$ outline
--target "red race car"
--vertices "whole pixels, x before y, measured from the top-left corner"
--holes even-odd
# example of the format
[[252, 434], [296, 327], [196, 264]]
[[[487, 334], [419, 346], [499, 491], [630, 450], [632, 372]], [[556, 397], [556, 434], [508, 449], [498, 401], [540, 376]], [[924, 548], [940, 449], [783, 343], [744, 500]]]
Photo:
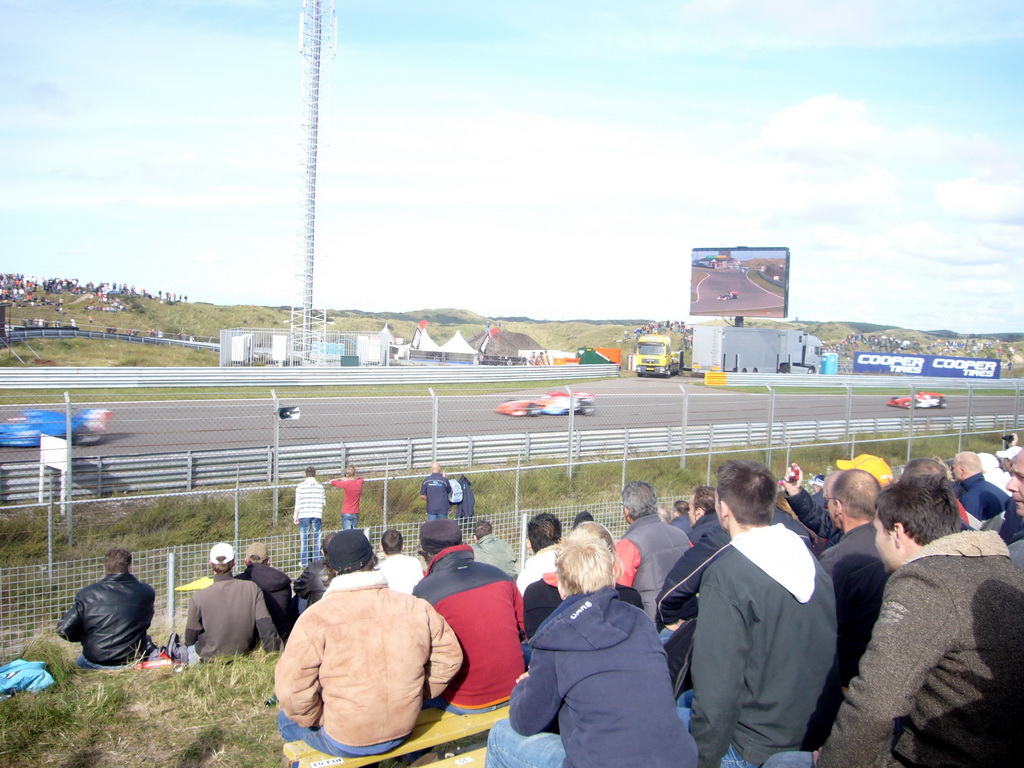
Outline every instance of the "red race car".
[[[551, 391], [545, 396], [531, 399], [506, 401], [502, 403], [494, 410], [498, 413], [514, 416], [537, 416], [542, 414], [565, 415], [569, 412], [570, 402], [568, 393], [559, 391]], [[593, 415], [595, 411], [593, 394], [584, 392], [575, 392], [574, 413], [584, 415]]]
[[[914, 408], [941, 408], [945, 407], [946, 402], [943, 394], [931, 392], [916, 392], [915, 397]], [[911, 396], [892, 396], [886, 405], [907, 409], [911, 408]]]

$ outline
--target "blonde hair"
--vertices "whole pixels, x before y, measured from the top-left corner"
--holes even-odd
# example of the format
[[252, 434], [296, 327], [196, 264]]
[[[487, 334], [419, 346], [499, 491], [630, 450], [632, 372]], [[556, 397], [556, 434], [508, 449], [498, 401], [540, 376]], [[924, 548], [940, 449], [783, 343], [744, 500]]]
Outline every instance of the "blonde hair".
[[[609, 547], [611, 537], [603, 527], [594, 523], [605, 535], [593, 530], [582, 531], [578, 527], [564, 540], [556, 558], [556, 569], [561, 590], [566, 595], [587, 594], [615, 585], [617, 562], [613, 546]], [[606, 543], [604, 535], [609, 536]]]
[[616, 582], [623, 571], [617, 552], [615, 540], [606, 527], [595, 521], [585, 521], [576, 526], [564, 540], [562, 544], [570, 539], [585, 541], [598, 541], [604, 544], [614, 557], [614, 575]]

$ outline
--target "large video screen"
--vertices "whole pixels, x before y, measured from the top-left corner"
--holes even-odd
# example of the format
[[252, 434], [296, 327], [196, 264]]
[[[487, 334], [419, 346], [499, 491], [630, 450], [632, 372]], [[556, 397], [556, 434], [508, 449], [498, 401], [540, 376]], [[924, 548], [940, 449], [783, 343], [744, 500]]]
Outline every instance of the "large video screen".
[[723, 316], [785, 318], [788, 314], [790, 250], [784, 247], [745, 247], [694, 248], [691, 257], [691, 294], [689, 315], [694, 316]]

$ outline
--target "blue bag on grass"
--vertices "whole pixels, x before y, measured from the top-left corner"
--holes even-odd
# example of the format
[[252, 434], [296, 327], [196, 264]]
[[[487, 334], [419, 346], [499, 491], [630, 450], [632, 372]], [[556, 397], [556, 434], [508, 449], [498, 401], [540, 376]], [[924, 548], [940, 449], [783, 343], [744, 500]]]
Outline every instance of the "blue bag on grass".
[[27, 692], [34, 693], [45, 689], [54, 683], [54, 678], [46, 671], [46, 662], [36, 661], [27, 661], [19, 659], [0, 667], [0, 696], [8, 697], [17, 692]]

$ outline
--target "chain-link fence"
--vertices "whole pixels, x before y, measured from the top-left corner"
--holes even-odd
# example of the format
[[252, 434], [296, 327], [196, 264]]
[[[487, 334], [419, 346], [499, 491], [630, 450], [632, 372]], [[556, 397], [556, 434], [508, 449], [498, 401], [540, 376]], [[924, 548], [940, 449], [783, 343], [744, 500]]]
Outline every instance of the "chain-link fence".
[[[519, 418], [494, 413], [495, 395], [475, 393], [440, 396], [324, 397], [182, 402], [118, 402], [116, 427], [107, 443], [72, 446], [73, 495], [60, 502], [60, 476], [34, 461], [10, 461], [13, 450], [2, 452], [0, 487], [6, 501], [0, 513], [0, 656], [16, 653], [37, 633], [49, 631], [80, 588], [103, 577], [101, 555], [109, 546], [125, 546], [135, 553], [134, 572], [158, 590], [158, 618], [182, 631], [188, 596], [172, 589], [207, 574], [208, 547], [218, 540], [231, 541], [241, 553], [251, 541], [266, 541], [274, 565], [298, 576], [298, 528], [292, 524], [294, 488], [306, 466], [316, 467], [321, 483], [344, 474], [345, 464], [353, 461], [365, 478], [360, 523], [376, 546], [385, 527], [400, 529], [413, 552], [423, 517], [420, 485], [435, 457], [451, 477], [469, 479], [477, 500], [476, 519], [486, 518], [522, 558], [524, 520], [540, 511], [553, 511], [567, 526], [578, 511], [589, 510], [618, 536], [624, 529], [617, 493], [628, 480], [645, 479], [655, 483], [666, 507], [701, 483], [711, 484], [715, 466], [731, 457], [757, 458], [779, 472], [795, 457], [822, 471], [835, 459], [868, 452], [887, 457], [894, 465], [911, 456], [971, 449], [1016, 429], [1020, 421], [1015, 397], [973, 397], [934, 411], [903, 412], [885, 408], [886, 395], [867, 398], [720, 392], [721, 391], [598, 394], [595, 414], [561, 413]], [[342, 491], [329, 486], [325, 530], [339, 528]], [[216, 438], [221, 448], [179, 453], [155, 451], [167, 442], [200, 443]], [[101, 489], [82, 481], [89, 462], [111, 466]], [[159, 462], [163, 490], [139, 493]], [[300, 420], [279, 420], [277, 407], [300, 407]], [[185, 478], [168, 461], [191, 456]]]

